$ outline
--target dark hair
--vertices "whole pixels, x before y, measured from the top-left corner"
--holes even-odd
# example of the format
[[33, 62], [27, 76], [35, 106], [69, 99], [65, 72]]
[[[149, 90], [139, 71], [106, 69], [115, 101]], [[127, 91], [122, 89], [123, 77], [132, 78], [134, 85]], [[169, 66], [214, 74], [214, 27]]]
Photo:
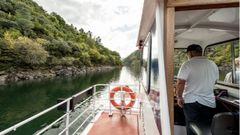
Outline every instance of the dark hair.
[[187, 47], [187, 52], [192, 51], [196, 51], [198, 53], [202, 53], [202, 47], [200, 45], [194, 44], [192, 44]]

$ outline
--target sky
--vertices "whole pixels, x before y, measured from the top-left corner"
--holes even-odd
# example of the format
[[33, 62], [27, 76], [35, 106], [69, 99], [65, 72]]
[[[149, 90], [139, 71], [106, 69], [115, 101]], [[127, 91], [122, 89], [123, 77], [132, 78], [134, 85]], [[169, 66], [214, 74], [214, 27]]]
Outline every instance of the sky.
[[83, 28], [85, 32], [90, 30], [95, 37], [100, 36], [102, 40], [103, 45], [111, 50], [119, 52], [122, 58], [126, 57], [130, 54], [137, 49], [136, 44], [137, 38], [141, 17], [142, 12], [143, 0], [33, 0], [45, 9], [48, 13], [55, 12], [63, 17], [68, 24], [72, 24], [79, 29]]

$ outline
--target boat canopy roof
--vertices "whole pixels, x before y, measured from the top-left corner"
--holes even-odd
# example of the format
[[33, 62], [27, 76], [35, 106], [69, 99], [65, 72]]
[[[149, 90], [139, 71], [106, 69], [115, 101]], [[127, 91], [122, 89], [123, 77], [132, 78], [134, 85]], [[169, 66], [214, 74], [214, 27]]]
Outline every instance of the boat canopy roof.
[[137, 42], [137, 46], [139, 45], [140, 41], [144, 41], [146, 38], [148, 34], [149, 33], [155, 19], [156, 4], [157, 6], [156, 0], [144, 0], [144, 4], [143, 7], [141, 20], [140, 25], [138, 36]]
[[177, 12], [176, 11], [175, 24], [175, 48], [185, 48], [189, 45], [195, 43], [195, 44], [199, 44], [203, 47], [204, 47], [208, 45], [229, 40], [234, 39], [239, 37], [239, 8], [224, 8], [220, 9], [200, 10], [181, 11]]
[[[234, 7], [232, 8], [208, 9], [201, 10], [197, 10], [177, 11], [175, 15], [175, 44], [174, 48], [185, 48], [191, 44], [200, 44], [203, 48], [208, 45], [225, 41], [234, 39], [239, 38], [239, 7]], [[154, 2], [151, 3], [149, 0], [145, 0], [143, 10], [138, 37], [137, 46], [142, 39], [144, 41], [150, 31], [155, 19], [155, 13], [156, 7]]]

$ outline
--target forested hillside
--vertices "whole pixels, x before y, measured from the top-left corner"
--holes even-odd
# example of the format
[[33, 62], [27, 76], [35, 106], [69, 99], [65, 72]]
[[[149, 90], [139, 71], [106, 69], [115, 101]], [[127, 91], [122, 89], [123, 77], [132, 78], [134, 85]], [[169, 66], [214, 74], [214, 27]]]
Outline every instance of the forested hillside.
[[134, 77], [135, 75], [135, 77], [140, 79], [142, 72], [142, 55], [141, 51], [137, 50], [136, 50], [123, 60], [123, 65], [127, 67], [127, 68]]
[[83, 29], [78, 29], [72, 25], [67, 24], [62, 17], [55, 13], [48, 14], [44, 9], [31, 0], [1, 0], [0, 3], [0, 70], [3, 69], [14, 66], [21, 67], [51, 67], [59, 65], [71, 66], [72, 65], [81, 67], [81, 66], [121, 65], [120, 55], [117, 52], [109, 50], [102, 45], [100, 37], [93, 37], [91, 32]]
[[138, 50], [136, 50], [123, 60], [123, 64], [126, 66], [135, 67], [140, 67], [141, 61], [141, 52]]

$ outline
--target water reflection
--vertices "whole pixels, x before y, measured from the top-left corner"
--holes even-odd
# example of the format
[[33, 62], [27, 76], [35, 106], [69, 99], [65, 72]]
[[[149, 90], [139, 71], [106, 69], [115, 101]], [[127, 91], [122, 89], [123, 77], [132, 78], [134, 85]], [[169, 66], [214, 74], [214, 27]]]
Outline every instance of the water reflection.
[[[103, 72], [93, 73], [89, 74], [75, 77], [69, 77], [53, 79], [38, 81], [33, 81], [17, 83], [9, 85], [1, 86], [0, 87], [0, 131], [15, 124], [16, 123], [25, 119], [55, 104], [58, 98], [65, 98], [70, 96], [94, 84], [99, 83], [104, 83], [115, 82], [119, 80], [121, 69], [116, 69], [107, 72]], [[62, 113], [55, 111], [44, 117], [32, 123], [31, 122], [31, 126], [27, 125], [21, 130], [13, 133], [16, 134], [32, 134], [34, 129], [38, 129], [41, 124], [43, 124], [42, 121], [46, 121], [53, 120]]]
[[137, 66], [133, 66], [131, 67], [124, 67], [123, 70], [127, 70], [126, 74], [127, 73], [129, 73], [129, 77], [130, 75], [133, 79], [134, 77], [136, 81], [137, 80], [141, 79], [142, 75], [141, 72], [142, 74], [142, 69], [139, 65], [139, 67]]

